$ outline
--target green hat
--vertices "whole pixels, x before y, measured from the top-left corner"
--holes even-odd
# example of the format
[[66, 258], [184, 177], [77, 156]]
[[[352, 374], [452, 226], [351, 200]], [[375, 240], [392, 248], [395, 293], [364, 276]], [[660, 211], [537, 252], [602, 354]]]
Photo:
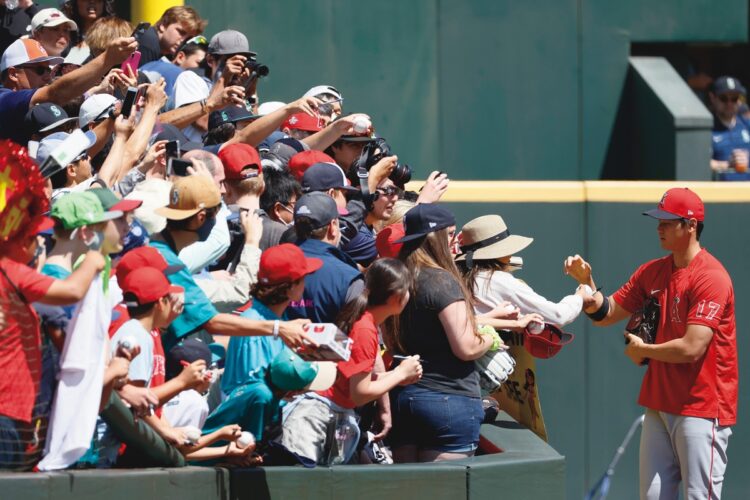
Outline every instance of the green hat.
[[295, 353], [288, 349], [285, 349], [274, 358], [269, 367], [270, 378], [273, 385], [284, 391], [296, 391], [300, 390], [321, 391], [330, 388], [336, 380], [336, 364], [332, 362], [306, 362]]
[[115, 219], [123, 216], [123, 211], [111, 211], [105, 212], [97, 196], [89, 192], [72, 192], [62, 196], [55, 201], [50, 211], [50, 216], [61, 222], [65, 229], [72, 229], [99, 223], [105, 221]]

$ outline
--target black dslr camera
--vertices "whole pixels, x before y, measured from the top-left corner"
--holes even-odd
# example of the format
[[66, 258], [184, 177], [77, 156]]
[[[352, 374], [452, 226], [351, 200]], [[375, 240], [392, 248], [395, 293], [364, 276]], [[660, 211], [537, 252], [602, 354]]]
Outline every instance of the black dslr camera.
[[270, 72], [269, 67], [259, 62], [253, 58], [249, 58], [245, 63], [245, 67], [249, 69], [251, 74], [255, 73], [258, 78], [266, 77]]
[[[384, 138], [378, 138], [373, 141], [367, 143], [364, 147], [360, 155], [352, 164], [349, 170], [349, 177], [354, 185], [358, 185], [358, 171], [361, 169], [368, 171], [383, 158], [393, 156], [389, 145]], [[404, 163], [398, 162], [389, 177], [396, 185], [403, 190], [405, 186], [411, 179], [412, 171], [409, 165]]]

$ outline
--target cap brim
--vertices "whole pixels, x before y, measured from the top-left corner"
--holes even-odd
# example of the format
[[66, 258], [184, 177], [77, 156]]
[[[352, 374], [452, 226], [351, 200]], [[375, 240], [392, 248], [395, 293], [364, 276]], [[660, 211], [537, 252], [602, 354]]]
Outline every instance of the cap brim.
[[340, 216], [345, 216], [349, 214], [349, 211], [344, 207], [337, 207], [337, 211]]
[[394, 244], [407, 242], [410, 241], [427, 236], [429, 234], [446, 228], [455, 224], [439, 224], [430, 230], [430, 231], [413, 234], [409, 234], [393, 242]]
[[126, 212], [134, 210], [138, 208], [142, 205], [143, 201], [142, 200], [128, 199], [123, 199], [109, 209], [111, 210], [115, 210], [119, 211]]
[[336, 363], [329, 361], [321, 361], [311, 363], [317, 367], [317, 375], [309, 385], [304, 388], [311, 391], [322, 391], [331, 387], [335, 381], [337, 373]]
[[313, 273], [320, 269], [323, 265], [323, 261], [318, 258], [305, 258], [306, 264], [306, 270], [305, 275]]
[[377, 139], [369, 136], [341, 136], [339, 140], [347, 142], [371, 142], [376, 140]]
[[209, 54], [220, 55], [243, 55], [249, 58], [252, 58], [257, 57], [257, 53], [252, 51], [245, 52], [225, 51], [211, 51], [210, 47], [209, 46], [208, 52]]
[[642, 215], [648, 216], [656, 219], [665, 220], [673, 220], [682, 219], [683, 217], [658, 209], [653, 209], [642, 213]]
[[104, 212], [103, 216], [100, 221], [96, 222], [102, 222], [117, 219], [123, 216], [124, 212], [117, 210], [109, 210], [105, 212]]
[[69, 118], [63, 119], [53, 123], [39, 130], [39, 132], [47, 132], [59, 127], [65, 124], [72, 122], [77, 122], [79, 118], [75, 117], [71, 117]]
[[170, 220], [183, 220], [188, 218], [198, 213], [202, 208], [198, 208], [189, 210], [185, 210], [175, 209], [167, 207], [161, 207], [154, 210], [154, 214], [155, 213]]
[[360, 192], [360, 190], [355, 187], [348, 185], [337, 188], [338, 189], [339, 189], [352, 193]]
[[45, 216], [37, 216], [29, 223], [28, 234], [38, 234], [51, 229], [54, 227], [54, 221], [52, 218]]
[[170, 292], [168, 293], [181, 294], [185, 292], [185, 289], [182, 287], [177, 285], [170, 285], [168, 290]]

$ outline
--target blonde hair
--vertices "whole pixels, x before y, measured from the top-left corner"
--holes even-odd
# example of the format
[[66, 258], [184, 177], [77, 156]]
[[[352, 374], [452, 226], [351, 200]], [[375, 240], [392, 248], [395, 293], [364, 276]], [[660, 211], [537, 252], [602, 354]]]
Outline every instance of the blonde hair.
[[417, 205], [415, 203], [410, 201], [399, 199], [394, 204], [391, 215], [386, 221], [378, 221], [377, 230], [379, 231], [386, 227], [397, 223], [401, 223], [407, 211]]
[[111, 16], [109, 17], [103, 17], [95, 21], [87, 32], [85, 41], [89, 47], [92, 57], [96, 57], [105, 51], [109, 43], [116, 38], [121, 37], [129, 37], [133, 30], [132, 25], [127, 21], [119, 17]]

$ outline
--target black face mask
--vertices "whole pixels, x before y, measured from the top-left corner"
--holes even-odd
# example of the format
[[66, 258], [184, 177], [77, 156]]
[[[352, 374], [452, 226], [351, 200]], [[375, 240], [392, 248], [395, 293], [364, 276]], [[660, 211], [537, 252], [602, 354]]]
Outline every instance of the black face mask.
[[216, 223], [216, 217], [211, 217], [206, 219], [204, 223], [195, 231], [197, 233], [199, 241], [206, 241]]

